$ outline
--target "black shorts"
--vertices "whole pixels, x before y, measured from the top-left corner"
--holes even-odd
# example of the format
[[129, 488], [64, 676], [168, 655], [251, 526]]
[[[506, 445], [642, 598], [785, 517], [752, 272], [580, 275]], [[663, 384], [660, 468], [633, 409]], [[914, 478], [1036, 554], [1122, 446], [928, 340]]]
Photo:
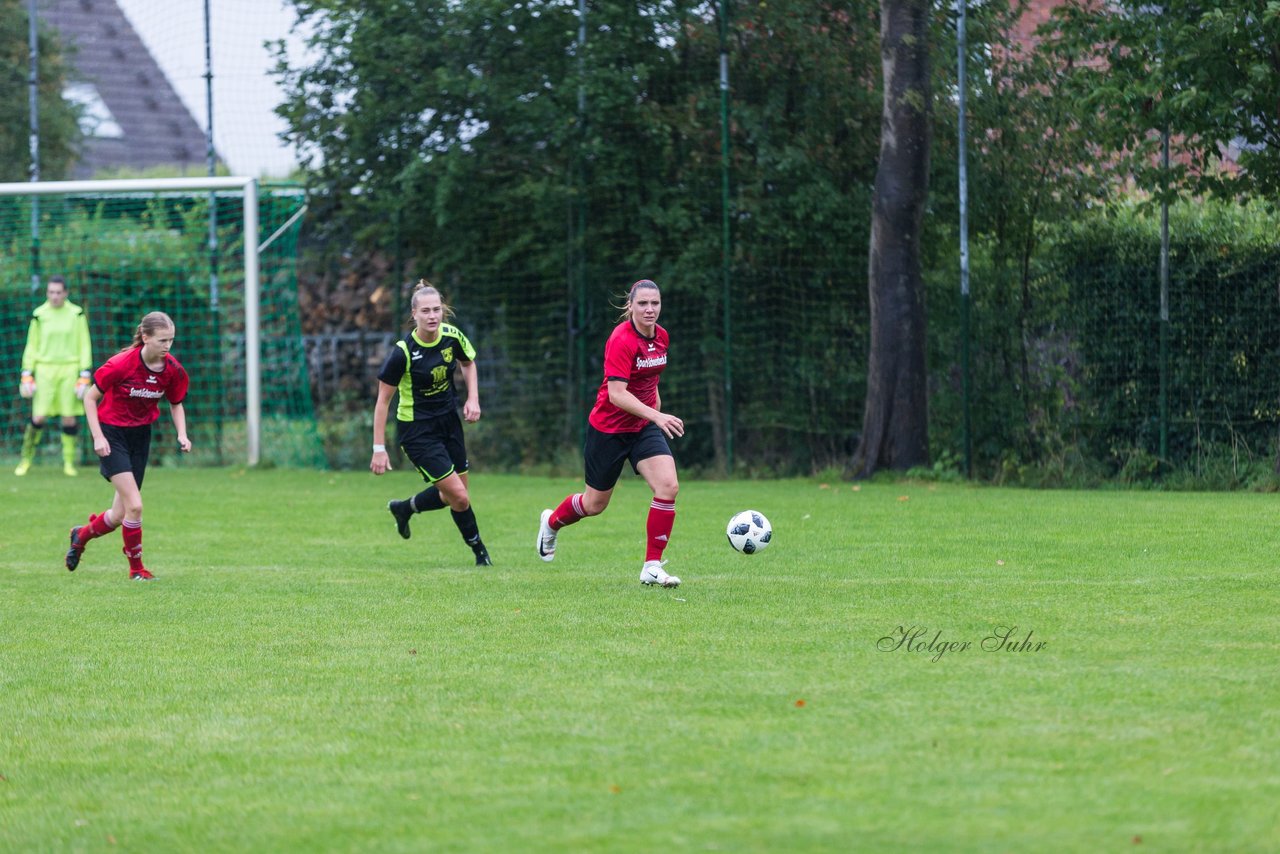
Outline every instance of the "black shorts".
[[100, 427], [110, 446], [110, 454], [100, 459], [100, 472], [105, 479], [110, 480], [112, 476], [126, 472], [132, 472], [137, 486], [141, 488], [149, 457], [152, 435], [152, 425], [124, 427], [101, 423]]
[[646, 459], [658, 456], [673, 456], [664, 433], [654, 423], [648, 423], [639, 432], [617, 433], [605, 433], [588, 424], [584, 452], [586, 485], [600, 491], [608, 491], [614, 488], [620, 475], [624, 461], [630, 461], [633, 471], [638, 474], [637, 464]]
[[433, 484], [453, 473], [463, 474], [469, 470], [469, 463], [466, 453], [461, 421], [456, 411], [432, 418], [409, 422], [397, 421], [397, 441], [407, 457], [414, 465], [427, 483]]

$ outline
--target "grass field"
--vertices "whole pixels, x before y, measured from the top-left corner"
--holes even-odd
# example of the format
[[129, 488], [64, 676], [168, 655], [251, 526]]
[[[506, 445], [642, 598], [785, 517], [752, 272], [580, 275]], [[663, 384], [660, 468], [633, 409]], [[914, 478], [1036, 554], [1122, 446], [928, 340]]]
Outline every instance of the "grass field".
[[[461, 850], [633, 851], [1280, 851], [1280, 609], [1276, 495], [1042, 492], [931, 484], [821, 484], [809, 481], [684, 483], [668, 559], [684, 586], [666, 591], [637, 584], [648, 495], [638, 479], [623, 481], [607, 514], [564, 531], [555, 563], [543, 564], [533, 552], [538, 513], [578, 485], [570, 480], [477, 474], [472, 498], [496, 567], [478, 570], [445, 513], [415, 516], [412, 540], [398, 539], [384, 502], [417, 490], [410, 474], [155, 469], [146, 480], [146, 560], [158, 582], [128, 583], [118, 534], [92, 543], [77, 573], [61, 568], [68, 527], [107, 505], [110, 487], [89, 471], [73, 482], [46, 465], [22, 479], [0, 475], [0, 850], [172, 851]], [[748, 506], [764, 511], [775, 524], [774, 545], [754, 558], [731, 552], [722, 531], [730, 514]]]

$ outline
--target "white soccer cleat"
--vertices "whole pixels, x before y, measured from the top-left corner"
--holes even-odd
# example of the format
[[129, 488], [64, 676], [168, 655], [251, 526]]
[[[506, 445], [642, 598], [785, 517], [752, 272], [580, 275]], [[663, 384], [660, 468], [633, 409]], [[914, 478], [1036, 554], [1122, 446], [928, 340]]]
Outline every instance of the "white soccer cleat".
[[682, 582], [679, 578], [666, 573], [664, 569], [666, 561], [645, 561], [640, 576], [641, 583], [645, 585], [658, 585], [668, 588], [678, 587]]
[[556, 548], [557, 532], [550, 527], [550, 520], [553, 511], [549, 509], [544, 509], [541, 514], [537, 545], [539, 557], [545, 562], [549, 562], [553, 560]]

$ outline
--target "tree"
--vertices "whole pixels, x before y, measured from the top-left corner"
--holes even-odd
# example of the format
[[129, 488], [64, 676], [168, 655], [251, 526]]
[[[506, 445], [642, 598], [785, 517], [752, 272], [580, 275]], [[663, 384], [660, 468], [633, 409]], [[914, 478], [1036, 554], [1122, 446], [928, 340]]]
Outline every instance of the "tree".
[[[30, 162], [28, 70], [30, 63], [28, 5], [24, 0], [0, 0], [0, 46], [7, 59], [0, 68], [0, 162], [0, 181], [16, 182], [28, 179]], [[41, 177], [47, 181], [65, 177], [76, 158], [76, 151], [80, 138], [77, 109], [61, 97], [68, 75], [66, 59], [59, 41], [53, 33], [42, 26], [38, 29], [39, 66], [38, 70], [37, 103], [39, 112]]]
[[[1075, 118], [1087, 125], [1117, 175], [1168, 201], [1182, 193], [1214, 192], [1230, 197], [1242, 194], [1276, 198], [1280, 195], [1280, 28], [1280, 4], [1258, 0], [1227, 0], [1212, 3], [1178, 0], [1157, 4], [1128, 0], [1106, 3], [1076, 0], [1059, 8], [1045, 30], [1059, 55], [1072, 71], [1062, 79], [1076, 103]], [[1164, 131], [1170, 133], [1173, 161], [1167, 173], [1160, 165], [1159, 149]], [[1221, 168], [1233, 156], [1235, 165]]]
[[[573, 441], [582, 419], [573, 385], [598, 384], [593, 367], [573, 349], [597, 345], [617, 315], [607, 305], [629, 276], [649, 275], [663, 283], [674, 338], [686, 342], [689, 368], [664, 378], [664, 398], [692, 413], [724, 412], [724, 358], [735, 359], [734, 376], [756, 368], [760, 352], [741, 343], [775, 336], [778, 305], [794, 306], [802, 340], [779, 355], [777, 394], [753, 394], [745, 382], [734, 385], [736, 446], [758, 460], [770, 453], [801, 458], [796, 447], [824, 443], [821, 466], [846, 460], [850, 416], [862, 402], [860, 351], [865, 340], [865, 306], [847, 298], [863, 275], [875, 156], [878, 98], [876, 10], [871, 0], [734, 2], [729, 41], [733, 106], [730, 124], [734, 350], [726, 356], [722, 267], [721, 132], [718, 6], [698, 0], [594, 0], [586, 6], [586, 44], [579, 43], [577, 0], [471, 0], [291, 0], [306, 24], [312, 49], [306, 66], [278, 65], [290, 138], [311, 153], [312, 221], [349, 251], [368, 254], [402, 240], [406, 267], [440, 280], [449, 298], [514, 358], [511, 382], [543, 387], [537, 403], [555, 401], [556, 411], [529, 415], [530, 432], [544, 453], [549, 424], [562, 424], [561, 441]], [[691, 430], [681, 449], [697, 461], [723, 459], [724, 438], [713, 429]], [[804, 322], [801, 311], [823, 316], [820, 329]], [[845, 376], [845, 386], [830, 391], [832, 375]]]
[[[1044, 242], [1053, 224], [1076, 220], [1107, 194], [1110, 177], [1097, 168], [1096, 143], [1076, 116], [1074, 98], [1060, 83], [1068, 63], [1019, 28], [1027, 11], [1027, 0], [994, 0], [967, 8], [967, 174], [972, 306], [971, 437], [977, 467], [1006, 460], [1036, 461], [1060, 447], [1064, 389], [1069, 385], [1060, 360], [1044, 358], [1063, 341], [1055, 280], [1043, 274]], [[934, 139], [923, 265], [929, 288], [930, 443], [933, 449], [961, 447], [963, 437], [960, 304], [957, 280], [957, 158], [956, 44], [948, 27], [940, 32], [935, 66]]]
[[902, 470], [929, 462], [924, 287], [921, 274], [920, 243], [930, 160], [930, 98], [929, 29], [931, 4], [925, 0], [881, 0], [881, 41], [883, 100], [879, 161], [873, 198], [868, 274], [871, 320], [867, 391], [862, 434], [851, 465], [855, 476], [867, 476], [883, 468]]

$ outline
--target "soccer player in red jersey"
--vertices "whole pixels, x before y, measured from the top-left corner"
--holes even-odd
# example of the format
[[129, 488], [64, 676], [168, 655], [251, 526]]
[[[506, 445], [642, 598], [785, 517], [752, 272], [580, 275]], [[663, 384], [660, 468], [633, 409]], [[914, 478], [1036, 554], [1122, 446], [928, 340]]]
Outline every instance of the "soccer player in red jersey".
[[675, 463], [667, 440], [684, 435], [682, 419], [662, 411], [657, 383], [667, 364], [668, 332], [657, 323], [662, 308], [659, 286], [646, 278], [631, 285], [621, 319], [605, 345], [603, 379], [590, 415], [585, 446], [585, 490], [566, 497], [556, 508], [542, 511], [537, 544], [538, 554], [544, 562], [553, 560], [559, 530], [584, 518], [600, 514], [607, 507], [625, 461], [629, 461], [653, 492], [646, 528], [646, 552], [640, 575], [641, 584], [678, 587], [681, 579], [666, 573], [662, 556], [673, 528], [678, 482]]
[[399, 392], [396, 418], [397, 442], [427, 484], [427, 488], [407, 499], [390, 501], [388, 506], [401, 537], [410, 539], [410, 518], [416, 513], [448, 509], [464, 542], [471, 548], [477, 566], [492, 566], [492, 561], [483, 542], [468, 491], [469, 464], [453, 379], [455, 370], [460, 369], [467, 391], [461, 414], [467, 423], [476, 423], [481, 416], [474, 347], [462, 331], [444, 320], [452, 315], [452, 309], [443, 302], [439, 291], [424, 279], [420, 280], [411, 298], [411, 316], [416, 327], [392, 348], [378, 375], [378, 388], [373, 421], [373, 452], [369, 469], [377, 476], [391, 469], [385, 443], [390, 400]]
[[84, 397], [86, 418], [103, 475], [116, 488], [112, 504], [100, 514], [90, 515], [88, 524], [72, 528], [65, 563], [67, 570], [76, 570], [88, 542], [121, 527], [130, 580], [151, 581], [154, 577], [142, 564], [142, 501], [140, 492], [149, 456], [153, 423], [159, 418], [159, 399], [168, 400], [180, 450], [188, 453], [192, 445], [187, 435], [184, 403], [190, 380], [184, 368], [169, 352], [175, 337], [175, 325], [168, 315], [160, 311], [144, 315], [129, 346], [110, 358], [94, 373], [93, 384]]

